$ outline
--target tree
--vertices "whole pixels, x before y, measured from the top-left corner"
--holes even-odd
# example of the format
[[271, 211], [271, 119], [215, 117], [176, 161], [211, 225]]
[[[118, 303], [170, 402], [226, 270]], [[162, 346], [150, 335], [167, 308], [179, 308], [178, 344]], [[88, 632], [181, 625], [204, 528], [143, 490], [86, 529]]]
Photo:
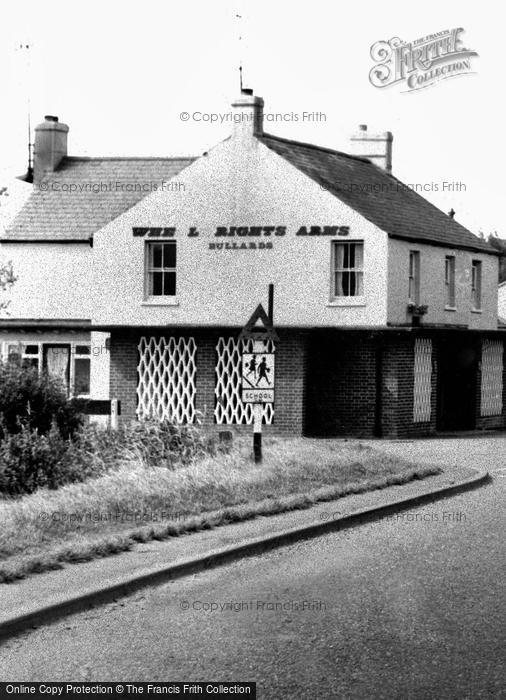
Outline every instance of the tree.
[[498, 235], [496, 231], [488, 236], [488, 243], [500, 252], [499, 265], [499, 283], [506, 281], [506, 239], [501, 239]]
[[[11, 288], [17, 279], [14, 275], [12, 263], [10, 261], [6, 263], [0, 263], [0, 293], [6, 291]], [[4, 186], [0, 186], [0, 207], [2, 204], [2, 198], [8, 197], [9, 195], [8, 187]], [[10, 301], [0, 299], [0, 311], [4, 310], [9, 305]], [[1, 221], [0, 226], [1, 228]]]
[[[6, 291], [12, 287], [17, 279], [14, 273], [12, 263], [11, 261], [1, 264], [0, 265], [0, 293]], [[10, 304], [10, 300], [0, 299], [0, 311], [5, 310], [8, 306]]]

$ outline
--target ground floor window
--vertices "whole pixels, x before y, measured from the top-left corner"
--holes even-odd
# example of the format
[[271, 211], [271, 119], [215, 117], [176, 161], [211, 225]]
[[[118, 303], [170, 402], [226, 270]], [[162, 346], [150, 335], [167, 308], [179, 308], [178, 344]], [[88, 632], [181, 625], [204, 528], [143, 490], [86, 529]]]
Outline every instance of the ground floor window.
[[195, 406], [196, 384], [196, 355], [197, 347], [194, 338], [141, 337], [138, 347], [139, 357], [137, 369], [137, 414], [140, 419], [155, 418], [161, 420], [168, 420], [178, 424], [193, 423], [197, 419]]
[[62, 382], [70, 396], [86, 397], [90, 395], [90, 386], [91, 354], [90, 345], [85, 343], [80, 344], [73, 342], [51, 342], [43, 343], [8, 342], [4, 344], [3, 359], [8, 362], [18, 363], [26, 367], [34, 367], [40, 372], [45, 371]]
[[432, 340], [425, 338], [420, 338], [415, 340], [414, 371], [414, 388], [413, 419], [414, 423], [431, 421], [432, 375]]
[[482, 343], [481, 374], [481, 416], [486, 416], [501, 415], [503, 407], [503, 341], [484, 339]]

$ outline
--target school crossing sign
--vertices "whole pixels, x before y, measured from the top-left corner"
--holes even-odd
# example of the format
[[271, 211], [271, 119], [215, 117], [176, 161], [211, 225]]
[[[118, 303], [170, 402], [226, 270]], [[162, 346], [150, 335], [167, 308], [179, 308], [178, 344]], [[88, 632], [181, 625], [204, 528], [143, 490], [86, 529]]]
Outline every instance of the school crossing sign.
[[278, 338], [271, 321], [262, 306], [259, 305], [241, 332], [239, 340], [248, 341], [253, 340], [253, 352], [243, 352], [241, 362], [241, 399], [243, 403], [261, 404], [266, 403], [274, 403], [275, 369], [275, 357], [274, 352], [265, 352], [265, 343], [269, 341], [276, 342]]
[[275, 358], [274, 353], [256, 352], [242, 354], [242, 403], [274, 403], [275, 366]]

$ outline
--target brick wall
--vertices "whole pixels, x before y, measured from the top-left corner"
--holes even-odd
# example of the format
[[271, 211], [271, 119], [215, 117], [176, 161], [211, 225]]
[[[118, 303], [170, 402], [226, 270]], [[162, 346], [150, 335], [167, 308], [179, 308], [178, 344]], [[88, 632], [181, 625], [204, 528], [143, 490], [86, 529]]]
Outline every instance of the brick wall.
[[401, 335], [397, 336], [386, 336], [383, 347], [382, 408], [382, 436], [387, 437], [413, 437], [434, 434], [436, 430], [437, 380], [435, 357], [436, 349], [433, 341], [432, 352], [431, 399], [431, 417], [429, 421], [415, 422], [413, 418], [414, 400], [414, 370], [415, 338], [410, 335]]
[[376, 397], [375, 374], [375, 343], [370, 334], [349, 332], [341, 333], [328, 331], [313, 333], [309, 345], [307, 375], [307, 399], [306, 434], [318, 436], [373, 436], [375, 427], [375, 401]]
[[[280, 342], [276, 351], [276, 398], [274, 422], [272, 426], [263, 426], [266, 434], [281, 434], [302, 435], [304, 423], [306, 361], [306, 333], [302, 331], [284, 331], [279, 331]], [[142, 332], [120, 330], [111, 332], [111, 352], [110, 397], [120, 399], [122, 410], [121, 420], [126, 421], [136, 418], [136, 400], [138, 352], [137, 348]], [[238, 329], [211, 329], [207, 330], [177, 329], [172, 334], [176, 336], [194, 337], [197, 347], [196, 363], [197, 367], [196, 380], [196, 409], [199, 413], [203, 424], [207, 426], [214, 426], [215, 388], [216, 347], [219, 337], [238, 336]], [[168, 338], [172, 333], [155, 329], [143, 334], [158, 337], [165, 334]], [[251, 433], [251, 426], [247, 425], [238, 428]], [[225, 424], [216, 428], [225, 429]]]
[[121, 415], [120, 420], [127, 420], [135, 418], [136, 400], [137, 374], [138, 350], [137, 352], [138, 338], [133, 332], [116, 332], [112, 331], [110, 339], [110, 397], [119, 399], [121, 403]]
[[[376, 435], [391, 438], [412, 437], [435, 434], [438, 393], [439, 351], [445, 344], [445, 339], [435, 335], [432, 340], [431, 417], [429, 421], [413, 423], [414, 355], [415, 334], [389, 332], [381, 333], [325, 330], [311, 331], [278, 330], [280, 340], [276, 352], [276, 399], [274, 424], [264, 427], [265, 434], [369, 437]], [[110, 396], [122, 400], [122, 420], [135, 419], [138, 351], [137, 346], [142, 332], [121, 330], [111, 332], [111, 349]], [[196, 409], [202, 414], [204, 425], [214, 426], [216, 346], [219, 337], [237, 336], [237, 329], [178, 329], [173, 335], [194, 336], [197, 346]], [[506, 428], [506, 351], [503, 378], [503, 412], [502, 416], [480, 417], [480, 373], [477, 380], [476, 423], [479, 429]], [[237, 427], [240, 431], [251, 432], [251, 425]], [[147, 335], [160, 335], [161, 331], [152, 330]], [[380, 386], [381, 394], [377, 403], [377, 392]], [[380, 360], [378, 373], [378, 352]], [[225, 429], [224, 425], [215, 428]]]

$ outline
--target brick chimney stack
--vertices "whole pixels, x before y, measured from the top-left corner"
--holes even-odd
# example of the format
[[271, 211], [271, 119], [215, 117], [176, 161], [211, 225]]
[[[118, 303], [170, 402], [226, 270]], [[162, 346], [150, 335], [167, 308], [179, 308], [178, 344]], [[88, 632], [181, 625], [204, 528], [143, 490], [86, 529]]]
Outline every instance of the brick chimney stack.
[[50, 115], [47, 115], [44, 122], [35, 127], [34, 160], [34, 182], [40, 181], [46, 173], [53, 172], [57, 169], [63, 157], [67, 156], [67, 136], [69, 129], [67, 125], [59, 122], [58, 117]]
[[233, 114], [233, 138], [249, 139], [263, 133], [263, 112], [264, 102], [262, 98], [254, 95], [252, 90], [244, 88], [240, 96], [232, 102]]
[[369, 159], [374, 163], [391, 174], [392, 168], [392, 148], [393, 136], [391, 132], [373, 133], [368, 132], [367, 125], [363, 124], [359, 126], [359, 131], [350, 137], [351, 145], [351, 154]]

